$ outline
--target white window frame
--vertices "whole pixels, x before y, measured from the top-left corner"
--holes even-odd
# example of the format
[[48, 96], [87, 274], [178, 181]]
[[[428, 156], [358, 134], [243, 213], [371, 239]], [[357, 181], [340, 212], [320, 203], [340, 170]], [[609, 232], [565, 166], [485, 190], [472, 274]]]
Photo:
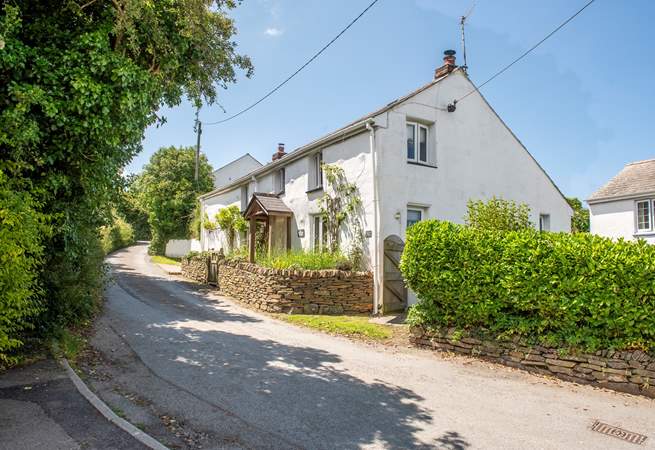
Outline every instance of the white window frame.
[[321, 150], [311, 156], [310, 162], [312, 174], [310, 178], [310, 183], [314, 185], [309, 185], [309, 190], [319, 189], [323, 187], [323, 173], [322, 166], [323, 156]]
[[542, 232], [549, 232], [551, 229], [551, 225], [550, 221], [551, 217], [550, 214], [546, 213], [540, 213], [539, 216], [539, 231]]
[[[652, 232], [654, 228], [653, 225], [653, 220], [655, 215], [653, 209], [655, 206], [655, 199], [642, 199], [635, 201], [635, 226], [637, 234], [641, 233], [645, 233]], [[640, 228], [639, 219], [639, 204], [644, 204], [648, 205], [648, 228]]]
[[412, 225], [409, 225], [409, 213], [410, 211], [414, 212], [418, 212], [420, 215], [418, 222], [425, 220], [425, 216], [426, 212], [424, 208], [417, 207], [415, 206], [409, 205], [406, 209], [406, 214], [405, 227], [406, 231]]
[[[411, 158], [408, 156], [407, 141], [408, 136], [406, 135], [405, 144], [405, 154], [407, 161], [414, 162], [420, 164], [429, 164], [429, 153], [430, 151], [429, 147], [430, 135], [429, 127], [418, 122], [411, 121], [407, 121], [405, 127], [405, 135], [407, 132], [407, 126], [411, 124], [414, 128], [414, 134], [413, 138], [414, 142], [414, 158]], [[420, 130], [425, 130], [426, 139], [425, 142], [426, 145], [425, 160], [420, 158]]]
[[244, 212], [248, 205], [249, 198], [249, 183], [244, 185], [241, 188], [241, 192], [240, 194], [242, 198], [241, 197], [242, 212], [243, 210]]
[[311, 251], [322, 251], [326, 249], [328, 245], [327, 240], [327, 236], [325, 228], [325, 222], [321, 214], [310, 215], [311, 221]]
[[276, 171], [275, 178], [275, 188], [276, 194], [284, 194], [285, 192], [286, 178], [286, 174], [284, 166]]

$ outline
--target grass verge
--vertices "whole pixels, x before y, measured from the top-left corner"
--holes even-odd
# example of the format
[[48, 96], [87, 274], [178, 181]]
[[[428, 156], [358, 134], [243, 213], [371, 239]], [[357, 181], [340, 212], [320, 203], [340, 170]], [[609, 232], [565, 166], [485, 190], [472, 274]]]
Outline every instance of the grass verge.
[[179, 265], [180, 263], [180, 258], [170, 258], [165, 256], [157, 255], [153, 255], [150, 260], [154, 263], [158, 264]]
[[386, 325], [371, 323], [368, 317], [364, 316], [351, 316], [303, 315], [297, 315], [277, 314], [278, 318], [290, 323], [307, 327], [334, 334], [348, 336], [363, 337], [379, 341], [390, 339], [393, 335], [391, 327]]
[[57, 357], [64, 357], [73, 365], [79, 355], [86, 346], [86, 339], [78, 333], [66, 329], [62, 329], [52, 341], [51, 345], [52, 353]]

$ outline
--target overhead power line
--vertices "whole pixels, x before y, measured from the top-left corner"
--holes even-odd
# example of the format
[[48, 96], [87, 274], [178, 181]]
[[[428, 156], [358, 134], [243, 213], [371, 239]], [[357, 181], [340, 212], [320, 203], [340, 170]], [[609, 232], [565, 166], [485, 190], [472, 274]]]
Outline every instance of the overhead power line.
[[240, 111], [224, 119], [213, 122], [204, 123], [204, 125], [215, 125], [227, 122], [241, 115], [250, 110], [268, 98], [292, 79], [316, 59], [336, 41], [376, 4], [380, 0], [374, 0], [356, 17], [331, 40], [293, 73], [258, 100]]
[[510, 63], [474, 89], [452, 103], [456, 104], [470, 95], [480, 90], [484, 86], [499, 76], [521, 60], [547, 40], [570, 22], [592, 4], [596, 0], [590, 0], [582, 7], [541, 40]]

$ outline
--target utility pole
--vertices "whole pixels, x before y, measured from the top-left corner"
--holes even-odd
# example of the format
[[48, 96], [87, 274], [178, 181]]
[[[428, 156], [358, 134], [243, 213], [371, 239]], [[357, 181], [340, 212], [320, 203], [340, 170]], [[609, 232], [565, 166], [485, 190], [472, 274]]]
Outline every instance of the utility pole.
[[197, 139], [195, 159], [195, 174], [194, 178], [196, 187], [196, 190], [198, 190], [199, 173], [200, 146], [201, 137], [202, 131], [202, 123], [199, 119], [199, 109], [196, 110], [196, 115], [195, 130], [197, 134]]

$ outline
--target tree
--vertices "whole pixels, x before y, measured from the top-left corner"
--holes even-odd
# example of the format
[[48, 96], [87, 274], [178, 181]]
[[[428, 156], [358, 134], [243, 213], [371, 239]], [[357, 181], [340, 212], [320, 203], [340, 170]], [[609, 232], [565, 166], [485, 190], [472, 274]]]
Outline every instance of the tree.
[[236, 70], [243, 69], [249, 76], [253, 70], [250, 61], [236, 52], [234, 40], [235, 26], [226, 13], [237, 4], [232, 0], [85, 0], [14, 0], [3, 3], [0, 13], [0, 121], [0, 169], [12, 182], [12, 191], [31, 199], [36, 215], [42, 214], [52, 233], [48, 234], [37, 227], [30, 228], [38, 236], [33, 240], [47, 250], [36, 266], [26, 263], [36, 275], [32, 293], [42, 299], [44, 306], [34, 329], [42, 333], [88, 317], [102, 292], [102, 252], [99, 246], [98, 229], [109, 221], [109, 213], [120, 192], [122, 170], [141, 149], [140, 144], [146, 126], [165, 120], [156, 113], [161, 106], [176, 106], [186, 96], [197, 106], [215, 101], [218, 87], [224, 88], [236, 80]]
[[215, 216], [218, 228], [225, 232], [228, 240], [228, 246], [231, 253], [234, 249], [234, 242], [236, 237], [236, 233], [248, 231], [248, 223], [243, 217], [238, 206], [233, 205], [228, 207], [220, 209]]
[[582, 202], [578, 198], [572, 197], [567, 197], [567, 201], [569, 205], [570, 205], [574, 212], [571, 221], [571, 232], [575, 233], [582, 232], [589, 232], [590, 228], [590, 221], [589, 210], [586, 208], [584, 208]]
[[141, 177], [137, 175], [132, 174], [125, 177], [121, 195], [117, 206], [118, 212], [132, 228], [134, 233], [134, 239], [139, 240], [149, 240], [151, 236], [148, 220], [148, 213], [140, 202], [142, 188]]
[[198, 195], [210, 191], [213, 187], [212, 168], [203, 154], [200, 158], [198, 183], [194, 182], [195, 160], [195, 147], [183, 147], [179, 148], [172, 146], [161, 148], [153, 154], [140, 177], [139, 182], [141, 186], [140, 203], [148, 213], [148, 220], [151, 232], [151, 239], [150, 252], [156, 254], [163, 254], [167, 241], [174, 238], [185, 239], [189, 237], [189, 230], [193, 217]]
[[467, 226], [475, 228], [480, 228], [489, 230], [510, 231], [515, 231], [532, 227], [529, 217], [530, 209], [528, 205], [523, 203], [518, 204], [514, 201], [510, 201], [500, 198], [494, 197], [486, 201], [478, 200], [477, 201], [469, 200], [467, 204], [467, 213], [464, 219]]

